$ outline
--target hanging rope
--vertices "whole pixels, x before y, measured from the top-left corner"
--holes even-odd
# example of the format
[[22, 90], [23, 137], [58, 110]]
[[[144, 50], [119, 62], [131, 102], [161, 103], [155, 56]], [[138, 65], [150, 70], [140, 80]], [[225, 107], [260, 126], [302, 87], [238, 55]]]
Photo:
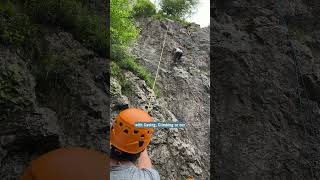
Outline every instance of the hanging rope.
[[[291, 41], [289, 41], [289, 45], [292, 51], [292, 57], [294, 61], [296, 77], [297, 85], [298, 83], [297, 91], [299, 100], [300, 112], [300, 113], [304, 112], [303, 109], [303, 104], [301, 95], [300, 82], [301, 80], [302, 84], [302, 88], [305, 89], [302, 76], [301, 68], [296, 54], [297, 54], [296, 50], [293, 46]], [[303, 124], [304, 130], [305, 135], [306, 133], [306, 126], [305, 119]], [[307, 121], [309, 118], [309, 116], [307, 112]]]
[[[310, 100], [307, 88], [306, 89], [305, 83], [303, 77], [301, 61], [299, 61], [298, 57], [298, 53], [296, 49], [293, 45], [293, 43], [289, 40], [289, 36], [287, 34], [287, 39], [289, 42], [290, 49], [292, 50], [292, 58], [294, 61], [296, 76], [298, 85], [297, 89], [299, 98], [300, 107], [300, 111], [301, 113], [305, 112], [306, 114], [306, 120], [310, 122], [311, 123], [313, 123], [312, 118], [312, 111], [310, 108], [306, 108], [306, 110], [304, 110], [304, 106], [302, 101], [301, 92], [301, 88], [305, 93], [308, 106], [310, 104]], [[306, 133], [305, 121], [304, 123], [304, 130]]]
[[[167, 35], [169, 28], [168, 26], [167, 28], [164, 39], [162, 46], [162, 48], [159, 61], [158, 62], [157, 69], [154, 81], [153, 80], [152, 91], [154, 91], [154, 90], [158, 76], [161, 63], [164, 49], [166, 41]], [[151, 95], [149, 95], [147, 106], [147, 111], [150, 112], [151, 110]]]
[[[305, 112], [307, 117], [306, 119], [310, 121], [311, 121], [312, 117], [312, 116], [310, 111], [308, 107], [306, 112], [305, 110], [304, 112], [303, 108], [303, 104], [301, 94], [301, 87], [304, 92], [305, 90], [307, 100], [309, 105], [309, 97], [305, 84], [304, 80], [302, 76], [301, 64], [298, 58], [298, 53], [293, 45], [293, 44], [289, 38], [289, 32], [288, 21], [285, 17], [285, 14], [284, 9], [286, 8], [281, 8], [281, 4], [283, 7], [284, 5], [279, 3], [282, 3], [280, 2], [275, 4], [278, 6], [276, 7], [280, 17], [280, 25], [281, 25], [285, 28], [287, 36], [286, 36], [288, 43], [289, 41], [289, 46], [292, 52], [292, 58], [294, 62], [295, 67], [296, 79], [298, 85], [297, 90], [299, 99], [300, 109], [300, 113]], [[306, 131], [305, 125], [305, 121], [304, 124], [304, 131]]]
[[[280, 16], [280, 25], [284, 26], [285, 27], [287, 36], [286, 36], [288, 43], [289, 41], [289, 46], [292, 52], [292, 58], [294, 62], [295, 68], [296, 78], [298, 85], [297, 89], [299, 98], [300, 108], [300, 113], [302, 113], [306, 112], [306, 119], [303, 118], [304, 135], [308, 135], [306, 133], [306, 120], [313, 124], [312, 111], [310, 108], [307, 108], [305, 112], [303, 109], [303, 104], [301, 95], [301, 91], [300, 87], [306, 94], [307, 103], [308, 105], [310, 104], [310, 100], [309, 96], [304, 80], [302, 76], [301, 63], [298, 58], [298, 53], [293, 45], [293, 44], [289, 38], [289, 33], [288, 22], [284, 14], [285, 14], [282, 10], [286, 8], [281, 8], [281, 7], [280, 3], [277, 3], [277, 9]], [[311, 176], [314, 177], [314, 169], [310, 162], [311, 161], [306, 160], [311, 172]]]

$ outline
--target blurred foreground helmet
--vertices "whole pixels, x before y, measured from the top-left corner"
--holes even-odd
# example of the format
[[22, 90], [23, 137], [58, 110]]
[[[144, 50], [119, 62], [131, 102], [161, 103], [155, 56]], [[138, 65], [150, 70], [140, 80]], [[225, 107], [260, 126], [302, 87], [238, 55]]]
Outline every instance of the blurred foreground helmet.
[[109, 175], [108, 172], [108, 164], [109, 166], [108, 156], [102, 153], [97, 151], [80, 148], [60, 148], [62, 149], [55, 150], [41, 156], [35, 160], [32, 161], [30, 166], [26, 169], [23, 175], [20, 180], [108, 180]]

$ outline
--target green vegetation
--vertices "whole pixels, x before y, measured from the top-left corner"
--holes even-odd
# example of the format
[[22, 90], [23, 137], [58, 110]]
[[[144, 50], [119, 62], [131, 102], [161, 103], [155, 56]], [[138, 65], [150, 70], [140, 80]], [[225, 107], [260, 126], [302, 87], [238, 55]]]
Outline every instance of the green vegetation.
[[[147, 85], [151, 87], [153, 78], [149, 72], [142, 66], [138, 64], [135, 58], [128, 53], [128, 48], [133, 42], [137, 40], [140, 30], [135, 26], [135, 18], [142, 17], [169, 18], [182, 23], [187, 24], [183, 17], [191, 12], [191, 8], [195, 6], [197, 0], [162, 0], [161, 5], [162, 10], [157, 13], [154, 5], [148, 0], [136, 0], [135, 7], [126, 0], [110, 0], [110, 30], [111, 38], [107, 30], [105, 17], [99, 15], [95, 7], [90, 7], [87, 5], [92, 4], [90, 0], [4, 0], [0, 2], [0, 37], [1, 43], [18, 50], [20, 56], [25, 59], [31, 59], [35, 62], [39, 62], [45, 66], [44, 71], [54, 68], [50, 66], [50, 63], [55, 65], [55, 58], [50, 57], [50, 52], [47, 52], [44, 37], [45, 32], [47, 28], [61, 28], [66, 31], [72, 33], [74, 37], [86, 47], [93, 50], [103, 57], [109, 57], [114, 61], [111, 65], [111, 72], [113, 76], [121, 75], [123, 70], [127, 70], [131, 71], [146, 81]], [[109, 54], [109, 48], [110, 42], [112, 43], [111, 54]]]
[[117, 55], [116, 52], [125, 50], [128, 46], [131, 43], [136, 39], [139, 33], [139, 29], [135, 26], [133, 17], [131, 19], [132, 13], [132, 7], [128, 2], [127, 0], [111, 0], [110, 3], [110, 23], [111, 39], [113, 55]]
[[14, 13], [14, 8], [12, 3], [10, 2], [12, 1], [0, 1], [0, 10], [1, 14], [8, 14], [6, 15], [12, 16]]
[[[78, 0], [63, 0], [65, 1], [57, 0], [24, 0], [24, 9], [27, 14], [32, 17], [35, 22], [48, 25], [59, 26], [72, 33], [76, 39], [88, 48], [95, 50], [99, 54], [104, 57], [109, 57], [109, 40], [108, 33], [106, 27], [106, 23], [104, 17], [98, 16], [91, 10], [87, 8]], [[83, 3], [87, 1], [82, 0]]]
[[16, 12], [13, 5], [10, 1], [0, 3], [0, 41], [5, 45], [19, 50], [19, 55], [25, 59], [38, 58], [40, 53], [39, 46], [40, 48], [39, 42], [39, 30], [37, 26], [33, 24], [28, 16], [24, 14]]
[[[148, 0], [135, 0], [135, 6], [133, 6], [125, 0], [110, 0], [111, 34], [111, 43], [112, 41], [111, 56], [113, 62], [111, 65], [111, 74], [119, 80], [122, 87], [129, 87], [129, 86], [122, 74], [122, 70], [128, 70], [134, 73], [139, 77], [144, 80], [149, 87], [152, 87], [153, 83], [153, 78], [149, 72], [142, 66], [137, 63], [135, 58], [129, 54], [127, 52], [128, 47], [136, 40], [139, 34], [139, 29], [135, 25], [135, 18], [144, 17], [153, 17], [157, 19], [162, 19], [167, 18], [181, 23], [185, 25], [189, 25], [191, 23], [186, 22], [184, 18], [192, 13], [192, 10], [198, 2], [198, 0], [161, 0], [161, 6], [162, 10], [160, 12], [156, 12], [155, 5]], [[155, 88], [156, 95], [159, 95], [161, 93]], [[123, 88], [127, 90], [130, 90], [130, 88]]]
[[22, 86], [26, 84], [28, 81], [28, 77], [24, 68], [23, 65], [19, 64], [7, 64], [6, 67], [6, 73], [2, 73], [0, 77], [0, 98], [2, 103], [5, 102], [2, 106], [2, 107], [1, 111], [4, 112], [4, 110], [13, 106], [14, 106], [18, 109], [14, 110], [25, 110], [29, 108], [32, 104], [34, 102], [32, 101], [33, 95], [28, 90], [29, 86]]
[[137, 4], [134, 6], [133, 11], [133, 16], [136, 17], [150, 17], [156, 14], [156, 8], [154, 4], [148, 0], [137, 0]]
[[160, 4], [161, 10], [165, 15], [166, 15], [180, 19], [184, 19], [192, 14], [193, 10], [195, 7], [199, 2], [199, 0], [161, 0]]
[[190, 25], [191, 23], [186, 21], [186, 20], [179, 18], [179, 17], [167, 15], [161, 11], [159, 12], [153, 16], [155, 19], [161, 20], [166, 19], [164, 18], [170, 19], [176, 22], [178, 22], [185, 26]]
[[73, 34], [74, 38], [88, 48], [92, 49], [103, 57], [109, 57], [109, 39], [106, 27], [105, 17], [98, 16], [93, 9], [89, 9], [85, 6], [86, 0], [13, 0], [0, 1], [0, 42], [14, 51], [23, 59], [28, 63], [34, 63], [31, 67], [31, 71], [34, 75], [37, 81], [37, 85], [36, 90], [40, 92], [44, 92], [48, 95], [49, 99], [43, 99], [39, 96], [40, 102], [47, 101], [54, 109], [58, 109], [57, 112], [62, 112], [58, 107], [68, 107], [65, 105], [61, 105], [61, 103], [67, 103], [68, 99], [64, 97], [64, 93], [55, 94], [58, 88], [60, 93], [67, 89], [64, 81], [58, 81], [68, 72], [68, 63], [73, 59], [62, 59], [52, 54], [48, 50], [48, 42], [43, 38], [48, 29], [62, 29]]
[[111, 76], [116, 77], [120, 77], [121, 75], [121, 69], [118, 65], [118, 64], [113, 61], [112, 60], [110, 66], [111, 72]]
[[34, 27], [31, 26], [28, 16], [18, 14], [18, 15], [9, 16], [1, 15], [0, 24], [1, 28], [0, 33], [0, 37], [6, 45], [12, 45], [16, 47], [23, 47], [28, 44], [26, 43], [29, 39], [29, 37], [33, 35], [35, 30], [34, 31]]
[[[17, 48], [25, 49], [24, 44], [30, 44], [30, 41], [33, 41], [32, 46], [39, 47], [40, 40], [34, 37], [43, 37], [38, 30], [40, 26], [47, 26], [60, 27], [73, 34], [75, 38], [85, 46], [95, 51], [103, 57], [109, 57], [109, 38], [104, 17], [99, 16], [94, 13], [94, 11], [87, 8], [81, 2], [86, 2], [86, 0], [24, 0], [12, 1], [8, 0], [0, 2], [0, 11], [1, 39], [7, 44], [13, 45]], [[20, 8], [20, 12], [16, 10]]]
[[153, 80], [151, 74], [142, 66], [137, 63], [133, 57], [128, 56], [128, 57], [124, 59], [120, 62], [120, 66], [123, 68], [135, 73], [138, 77], [144, 80], [145, 80], [146, 84], [150, 87], [152, 86], [153, 82]]
[[145, 81], [148, 86], [151, 87], [153, 83], [153, 79], [151, 75], [143, 66], [136, 62], [136, 59], [131, 55], [125, 52], [123, 52], [123, 53], [120, 57], [119, 55], [119, 59], [113, 60], [111, 64], [111, 75], [118, 78], [118, 80], [123, 80], [121, 77], [123, 73], [122, 72], [123, 70], [127, 70], [132, 72]]
[[[145, 80], [146, 84], [150, 87], [152, 86], [153, 82], [152, 76], [151, 76], [150, 72], [146, 70], [143, 66], [136, 62], [135, 58], [130, 55], [126, 54], [125, 55], [123, 58], [113, 61], [111, 65], [111, 72], [112, 76], [117, 77], [121, 77], [122, 74], [122, 70], [127, 70], [132, 72], [142, 79]], [[120, 78], [119, 80], [121, 80]]]
[[[110, 13], [111, 21], [110, 25], [111, 31], [111, 40], [112, 44], [111, 53], [111, 57], [113, 61], [111, 65], [111, 72], [112, 76], [117, 77], [122, 85], [126, 84], [124, 78], [121, 78], [122, 70], [128, 70], [136, 74], [137, 76], [146, 81], [147, 85], [151, 87], [152, 83], [152, 79], [151, 75], [144, 67], [140, 65], [136, 62], [134, 57], [127, 53], [128, 46], [138, 38], [139, 30], [136, 26], [133, 17], [136, 16], [143, 16], [148, 14], [152, 11], [146, 10], [146, 8], [150, 7], [150, 1], [144, 0], [138, 0], [137, 6], [133, 7], [125, 0], [110, 0]], [[137, 15], [137, 12], [133, 10], [139, 10]], [[155, 9], [153, 4], [151, 7]]]
[[311, 35], [307, 32], [302, 29], [303, 28], [297, 27], [291, 26], [293, 27], [289, 27], [289, 35], [296, 39], [300, 42], [303, 43], [307, 43], [312, 42], [312, 35]]

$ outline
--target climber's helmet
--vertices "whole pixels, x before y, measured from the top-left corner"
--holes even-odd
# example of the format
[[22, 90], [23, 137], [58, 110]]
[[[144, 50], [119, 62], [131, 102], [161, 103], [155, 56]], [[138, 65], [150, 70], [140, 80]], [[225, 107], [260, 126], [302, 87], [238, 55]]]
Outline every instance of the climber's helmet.
[[120, 112], [114, 121], [111, 129], [110, 136], [110, 141], [111, 147], [114, 147], [119, 150], [126, 153], [133, 154], [137, 154], [143, 151], [147, 147], [151, 140], [154, 130], [153, 128], [136, 128], [135, 125], [136, 122], [153, 122], [152, 117], [146, 112], [140, 109], [133, 108], [129, 108]]

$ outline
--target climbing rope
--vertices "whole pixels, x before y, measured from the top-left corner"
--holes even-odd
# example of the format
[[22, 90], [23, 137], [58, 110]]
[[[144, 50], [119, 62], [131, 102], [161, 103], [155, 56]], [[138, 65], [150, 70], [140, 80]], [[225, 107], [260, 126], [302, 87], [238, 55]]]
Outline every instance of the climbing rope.
[[[158, 76], [161, 63], [164, 49], [166, 41], [167, 35], [169, 28], [168, 26], [167, 28], [164, 39], [162, 46], [162, 48], [159, 61], [158, 62], [156, 73], [153, 83], [152, 87], [152, 91], [154, 91], [154, 90]], [[151, 110], [151, 95], [149, 95], [147, 106], [147, 111], [150, 112]]]
[[[300, 113], [304, 112], [303, 109], [303, 104], [301, 94], [301, 90], [300, 88], [305, 91], [307, 95], [307, 100], [308, 98], [308, 94], [305, 85], [302, 75], [301, 65], [298, 59], [297, 58], [297, 54], [296, 50], [293, 46], [291, 41], [289, 41], [289, 44], [292, 51], [292, 57], [294, 61], [296, 77], [296, 80], [298, 85], [297, 89], [299, 101], [300, 109]], [[311, 119], [311, 115], [308, 109], [306, 112], [306, 120], [303, 122], [304, 132], [306, 135], [306, 121], [310, 121]], [[301, 81], [301, 88], [299, 85]], [[309, 104], [309, 101], [308, 102]]]
[[[281, 8], [280, 2], [278, 3], [277, 4], [277, 10], [279, 14], [280, 18], [280, 25], [281, 25], [285, 28], [287, 36], [286, 34], [286, 36], [288, 43], [289, 41], [289, 46], [292, 52], [292, 58], [294, 62], [295, 68], [296, 78], [298, 86], [297, 88], [299, 99], [300, 108], [300, 112], [304, 112], [303, 109], [303, 104], [301, 95], [301, 91], [300, 87], [306, 94], [308, 103], [309, 105], [309, 97], [305, 84], [304, 80], [302, 76], [301, 64], [298, 58], [298, 53], [293, 45], [293, 44], [289, 38], [289, 34], [288, 21], [285, 17], [285, 14], [284, 9], [286, 8]], [[308, 107], [306, 112], [307, 120], [309, 120], [309, 122], [312, 118], [311, 111], [310, 113]], [[304, 130], [306, 133], [305, 123], [304, 121]], [[299, 86], [301, 83], [301, 87]]]
[[[299, 85], [301, 80], [301, 87], [303, 91], [305, 91], [307, 102], [308, 105], [310, 105], [310, 102], [309, 95], [306, 88], [304, 80], [302, 76], [301, 63], [298, 59], [297, 56], [297, 52], [290, 40], [290, 44], [289, 44], [292, 50], [292, 54], [295, 66], [297, 79], [298, 82], [297, 82]], [[309, 121], [312, 125], [313, 124], [312, 111], [310, 108], [306, 108], [306, 111], [304, 111], [302, 99], [301, 94], [299, 87], [297, 88], [299, 92], [298, 91], [300, 106], [300, 112], [306, 112], [306, 119], [303, 120], [303, 124], [305, 136], [306, 134], [307, 136], [306, 132], [307, 132], [306, 128], [306, 120]], [[314, 177], [314, 169], [310, 162], [306, 160], [306, 162], [309, 167], [311, 172], [311, 176]], [[313, 133], [315, 133], [314, 131]], [[289, 40], [289, 37], [288, 38]]]
[[[292, 41], [291, 43], [291, 40], [289, 44], [292, 51], [292, 56], [294, 61], [296, 72], [297, 79], [297, 83], [300, 84], [300, 85], [302, 89], [305, 93], [308, 106], [309, 105], [311, 104], [310, 99], [308, 91], [305, 85], [305, 83], [303, 77], [301, 61], [299, 61], [298, 57], [298, 53], [295, 47], [294, 48]], [[300, 111], [302, 112], [306, 112], [306, 120], [310, 122], [311, 123], [313, 123], [312, 118], [312, 111], [310, 108], [306, 108], [306, 111], [303, 110], [303, 104], [301, 94], [299, 87], [298, 86], [299, 94], [298, 92], [300, 104]], [[289, 37], [287, 35], [287, 37], [289, 41]]]
[[[286, 30], [286, 37], [292, 52], [292, 58], [294, 62], [297, 83], [299, 87], [297, 87], [298, 94], [299, 98], [300, 108], [300, 113], [304, 112], [303, 109], [303, 104], [301, 95], [301, 91], [300, 87], [306, 94], [307, 103], [308, 105], [310, 104], [310, 100], [304, 80], [302, 76], [301, 63], [298, 58], [298, 53], [293, 45], [293, 44], [289, 38], [289, 31], [288, 22], [284, 14], [285, 14], [282, 10], [286, 9], [285, 8], [281, 8], [280, 1], [277, 5], [277, 9], [280, 16], [280, 25], [282, 25]], [[309, 107], [305, 112], [306, 112], [306, 119], [303, 119], [304, 134], [306, 135], [306, 120], [313, 124], [312, 111]], [[306, 162], [309, 167], [311, 172], [311, 176], [314, 177], [314, 169], [310, 162], [311, 161], [306, 160]]]

